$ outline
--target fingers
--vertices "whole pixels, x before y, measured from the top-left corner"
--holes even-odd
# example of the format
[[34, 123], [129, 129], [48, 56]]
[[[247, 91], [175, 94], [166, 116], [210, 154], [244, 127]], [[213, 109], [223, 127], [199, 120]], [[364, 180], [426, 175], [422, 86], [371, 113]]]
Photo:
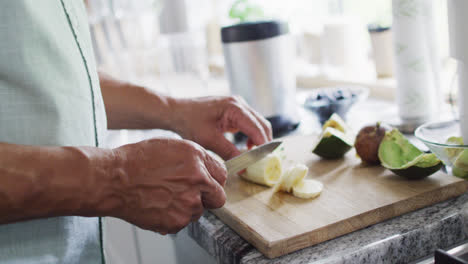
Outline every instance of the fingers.
[[189, 141], [183, 141], [188, 145], [185, 145], [191, 153], [191, 154], [194, 159], [190, 160], [194, 163], [189, 167], [195, 184], [199, 186], [199, 190], [201, 195], [203, 206], [208, 209], [212, 209], [221, 207], [224, 205], [226, 198], [222, 185], [226, 183], [227, 173], [224, 164], [216, 160], [216, 158], [212, 156], [207, 151], [197, 144]]
[[[220, 158], [215, 156], [196, 143], [187, 141], [192, 148], [193, 146], [193, 155], [197, 157], [196, 162], [203, 161], [203, 164], [206, 168], [209, 176], [213, 178], [222, 186], [224, 186], [226, 181], [227, 176], [227, 172], [225, 166], [223, 162]], [[210, 149], [218, 153], [223, 151], [229, 155], [234, 156], [240, 154], [239, 150], [231, 143], [221, 135], [221, 136], [215, 135], [216, 138], [212, 138], [213, 143], [209, 144]], [[199, 164], [196, 165], [199, 166]]]
[[261, 124], [267, 137], [268, 141], [271, 141], [273, 138], [272, 128], [270, 122], [263, 117], [252, 109], [250, 109], [250, 110], [259, 123]]
[[173, 205], [170, 211], [166, 212], [163, 217], [159, 219], [160, 222], [153, 223], [150, 229], [151, 230], [158, 232], [162, 235], [169, 234], [167, 233], [174, 234], [178, 232], [184, 228], [191, 222], [196, 222], [203, 214], [205, 209], [203, 205], [201, 194], [199, 191], [194, 188], [181, 195], [179, 200]]
[[[261, 145], [268, 142], [268, 137], [263, 128], [263, 127], [251, 113], [246, 109], [242, 106], [233, 105], [231, 109], [226, 112], [226, 119], [225, 121], [228, 127], [232, 127], [238, 129], [249, 137], [257, 145]], [[223, 130], [227, 132], [227, 129]]]
[[203, 205], [202, 198], [202, 196], [200, 192], [196, 190], [193, 190], [194, 194], [188, 195], [187, 197], [187, 201], [184, 201], [183, 203], [178, 209], [183, 213], [191, 215], [190, 220], [190, 222], [196, 222], [203, 214], [205, 209]]
[[264, 132], [268, 139], [268, 141], [271, 141], [273, 138], [272, 128], [270, 122], [267, 120], [260, 114], [255, 110], [249, 106], [245, 100], [241, 97], [238, 97], [238, 99], [243, 106], [254, 116], [261, 125], [264, 131]]
[[[206, 151], [206, 154], [204, 158], [204, 163], [209, 173], [220, 185], [224, 187], [227, 179], [227, 172], [224, 163], [221, 162], [215, 157], [210, 153]], [[231, 145], [229, 150], [225, 151], [230, 155], [236, 155], [238, 151], [239, 152], [235, 146], [223, 137], [223, 138], [227, 143]], [[220, 152], [223, 149], [225, 148], [220, 148]]]
[[226, 195], [223, 188], [210, 174], [207, 168], [203, 166], [204, 173], [205, 177], [205, 182], [200, 187], [202, 203], [205, 209], [214, 209], [219, 208], [223, 206], [226, 200]]
[[197, 209], [193, 210], [192, 214], [190, 218], [187, 218], [187, 216], [180, 215], [176, 215], [172, 214], [172, 216], [167, 218], [168, 221], [166, 221], [166, 227], [163, 227], [158, 225], [154, 225], [150, 230], [152, 230], [159, 233], [164, 236], [168, 234], [175, 234], [184, 228], [191, 222], [196, 222], [200, 219], [204, 212], [204, 208], [200, 205], [201, 206]]
[[225, 160], [228, 160], [232, 158], [241, 154], [240, 150], [232, 143], [228, 140], [221, 133], [215, 137], [212, 142], [208, 147], [213, 151], [219, 155]]
[[202, 191], [202, 201], [204, 208], [209, 209], [215, 209], [220, 208], [224, 205], [226, 200], [226, 196], [223, 188], [217, 183], [216, 183], [211, 187], [214, 187]]

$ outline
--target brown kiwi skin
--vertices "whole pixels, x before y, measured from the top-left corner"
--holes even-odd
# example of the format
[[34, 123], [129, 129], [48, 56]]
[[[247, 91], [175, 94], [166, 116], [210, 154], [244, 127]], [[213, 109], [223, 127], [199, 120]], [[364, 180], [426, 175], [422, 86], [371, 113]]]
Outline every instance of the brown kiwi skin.
[[373, 165], [377, 165], [381, 163], [378, 156], [378, 152], [379, 146], [385, 135], [386, 131], [390, 131], [391, 129], [388, 125], [382, 124], [378, 121], [376, 124], [363, 127], [358, 133], [356, 138], [355, 145], [356, 151], [361, 160], [369, 164]]

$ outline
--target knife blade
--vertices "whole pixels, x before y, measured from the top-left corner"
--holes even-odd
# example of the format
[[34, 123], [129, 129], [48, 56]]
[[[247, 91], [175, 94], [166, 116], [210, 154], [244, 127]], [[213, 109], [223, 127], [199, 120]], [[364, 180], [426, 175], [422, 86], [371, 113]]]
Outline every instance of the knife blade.
[[225, 165], [227, 169], [228, 175], [231, 175], [243, 170], [249, 166], [262, 159], [272, 152], [279, 146], [283, 143], [280, 141], [272, 141], [274, 142], [267, 143], [244, 153], [225, 162]]

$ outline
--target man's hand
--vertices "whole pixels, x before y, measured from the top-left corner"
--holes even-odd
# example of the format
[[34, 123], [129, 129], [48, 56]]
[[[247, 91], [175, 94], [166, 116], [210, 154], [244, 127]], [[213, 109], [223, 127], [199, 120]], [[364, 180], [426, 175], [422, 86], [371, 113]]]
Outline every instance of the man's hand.
[[117, 208], [112, 206], [110, 215], [123, 219], [142, 228], [155, 231], [164, 234], [177, 232], [191, 222], [200, 218], [205, 208], [209, 209], [223, 207], [226, 197], [223, 189], [227, 175], [224, 165], [218, 161], [197, 144], [185, 140], [167, 139], [153, 139], [135, 144], [127, 145], [118, 148], [113, 151], [120, 165], [118, 169], [114, 169], [113, 178], [115, 192], [110, 195], [119, 201]]
[[249, 137], [249, 143], [256, 145], [260, 145], [272, 140], [272, 132], [270, 123], [253, 109], [240, 97], [203, 97], [205, 98], [175, 100], [173, 107], [174, 111], [175, 130], [184, 138], [195, 141], [202, 146], [215, 152], [226, 160], [240, 154], [239, 150], [230, 142], [224, 137], [224, 133], [229, 132], [233, 133], [241, 131]]

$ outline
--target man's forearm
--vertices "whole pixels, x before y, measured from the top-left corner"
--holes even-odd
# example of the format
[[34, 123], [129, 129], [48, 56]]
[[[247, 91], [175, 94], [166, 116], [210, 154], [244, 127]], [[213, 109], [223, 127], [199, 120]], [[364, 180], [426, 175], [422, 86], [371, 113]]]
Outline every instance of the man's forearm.
[[46, 147], [28, 146], [0, 143], [0, 224], [32, 219], [57, 216], [77, 215], [86, 216], [96, 216], [104, 213], [106, 208], [114, 206], [103, 198], [110, 196], [104, 187], [112, 166], [112, 155], [103, 155], [102, 150], [90, 147]]
[[113, 129], [146, 129], [157, 128], [170, 130], [174, 130], [173, 124], [177, 122], [174, 113], [174, 108], [175, 100], [171, 98], [142, 87], [119, 81], [103, 73], [100, 73], [100, 83], [107, 114], [108, 124], [108, 128]]

